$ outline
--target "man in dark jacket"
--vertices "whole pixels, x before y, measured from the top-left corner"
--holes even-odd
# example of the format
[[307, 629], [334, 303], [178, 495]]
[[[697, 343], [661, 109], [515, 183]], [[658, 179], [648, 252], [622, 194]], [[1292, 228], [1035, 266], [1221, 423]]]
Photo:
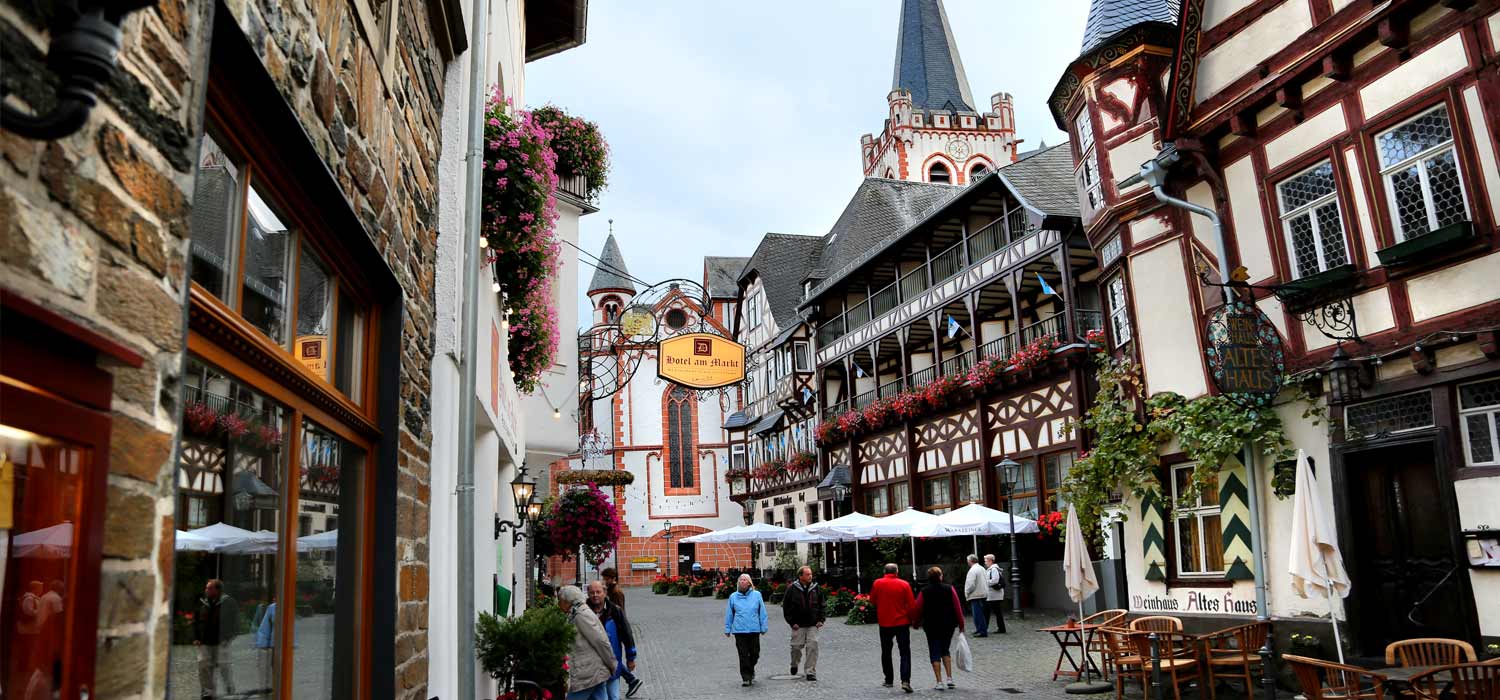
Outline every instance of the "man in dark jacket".
[[[608, 600], [605, 583], [596, 580], [588, 584], [587, 602], [591, 610], [595, 613], [608, 636], [617, 665], [611, 677], [607, 688], [610, 700], [619, 700], [619, 680], [628, 671], [633, 671], [637, 654], [633, 632], [623, 609]], [[643, 682], [637, 679], [628, 690], [630, 696], [638, 691]]]
[[202, 698], [211, 698], [217, 695], [215, 684], [215, 673], [222, 677], [227, 694], [235, 694], [229, 660], [229, 644], [240, 631], [240, 622], [237, 602], [223, 591], [223, 582], [218, 579], [209, 579], [205, 585], [204, 594], [193, 620], [194, 644], [198, 652], [200, 691]]
[[803, 566], [798, 573], [798, 579], [788, 586], [782, 603], [785, 620], [792, 630], [790, 647], [791, 661], [791, 675], [797, 675], [800, 662], [805, 654], [806, 680], [816, 681], [816, 667], [819, 648], [818, 635], [826, 620], [825, 599], [823, 592], [814, 581], [811, 567]]

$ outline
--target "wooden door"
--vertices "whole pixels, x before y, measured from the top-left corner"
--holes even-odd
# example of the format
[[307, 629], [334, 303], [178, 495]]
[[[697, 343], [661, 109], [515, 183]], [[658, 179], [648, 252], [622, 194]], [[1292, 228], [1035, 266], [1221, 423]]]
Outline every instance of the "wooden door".
[[695, 552], [695, 545], [691, 543], [683, 543], [679, 542], [677, 551], [678, 567], [678, 575], [685, 576], [692, 576], [692, 566], [696, 559]]
[[1468, 611], [1461, 564], [1453, 543], [1454, 520], [1449, 507], [1448, 485], [1440, 481], [1431, 443], [1424, 442], [1355, 453], [1346, 457], [1349, 514], [1346, 521], [1354, 548], [1344, 554], [1352, 577], [1351, 596], [1358, 597], [1357, 642], [1363, 654], [1378, 655], [1392, 641], [1416, 637], [1466, 638]]

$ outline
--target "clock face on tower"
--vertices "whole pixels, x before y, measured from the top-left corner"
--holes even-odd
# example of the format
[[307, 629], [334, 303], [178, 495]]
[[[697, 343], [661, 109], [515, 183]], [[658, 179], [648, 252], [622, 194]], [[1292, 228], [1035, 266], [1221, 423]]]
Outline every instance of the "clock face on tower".
[[970, 149], [969, 144], [965, 141], [956, 139], [949, 142], [946, 149], [949, 155], [959, 162], [966, 160], [970, 154]]

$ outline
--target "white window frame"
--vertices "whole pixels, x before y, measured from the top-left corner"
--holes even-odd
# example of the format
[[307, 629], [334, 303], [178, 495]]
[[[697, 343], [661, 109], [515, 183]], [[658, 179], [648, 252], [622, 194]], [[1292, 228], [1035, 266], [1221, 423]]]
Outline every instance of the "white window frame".
[[757, 294], [750, 297], [746, 303], [748, 328], [752, 329], [759, 328], [761, 321], [759, 295]]
[[747, 468], [747, 455], [746, 446], [742, 443], [736, 443], [731, 446], [731, 456], [730, 465], [731, 469], [741, 468], [739, 469]]
[[1100, 267], [1107, 267], [1120, 257], [1123, 251], [1123, 241], [1121, 235], [1117, 234], [1101, 245], [1099, 249]]
[[1334, 205], [1339, 225], [1339, 235], [1344, 242], [1345, 260], [1340, 266], [1351, 261], [1349, 240], [1343, 225], [1343, 214], [1337, 187], [1337, 170], [1332, 171], [1336, 186], [1329, 193], [1313, 201], [1288, 211], [1282, 186], [1325, 165], [1333, 166], [1331, 159], [1326, 159], [1282, 179], [1276, 185], [1276, 191], [1279, 214], [1288, 254], [1288, 263], [1294, 280], [1314, 274], [1302, 275], [1297, 268], [1298, 255], [1293, 238], [1292, 221], [1307, 216], [1311, 227], [1315, 256], [1318, 267], [1317, 272], [1324, 272], [1336, 266], [1329, 265], [1324, 248], [1323, 234], [1316, 212], [1330, 203]]
[[793, 354], [796, 372], [812, 372], [811, 355], [810, 343], [807, 341], [793, 341]]
[[[1198, 504], [1193, 507], [1182, 507], [1178, 493], [1176, 476], [1179, 471], [1186, 470], [1191, 471], [1197, 466], [1193, 463], [1172, 465], [1170, 475], [1173, 509], [1173, 535], [1171, 543], [1174, 555], [1177, 559], [1177, 574], [1179, 578], [1194, 578], [1211, 579], [1222, 578], [1228, 569], [1209, 571], [1204, 570], [1187, 572], [1180, 558], [1181, 548], [1180, 539], [1183, 535], [1182, 521], [1193, 519], [1197, 522], [1198, 548], [1201, 557], [1206, 557], [1207, 549], [1204, 518], [1215, 516], [1222, 518], [1222, 504], [1215, 504], [1207, 506], [1202, 504], [1202, 495], [1198, 495]], [[1205, 558], [1195, 563], [1198, 568], [1206, 569], [1207, 561]]]
[[1104, 204], [1102, 194], [1102, 179], [1099, 173], [1096, 155], [1091, 149], [1081, 160], [1078, 174], [1080, 185], [1086, 194], [1089, 211], [1099, 210]]
[[[1499, 381], [1500, 379], [1491, 378], [1459, 386], [1459, 423], [1461, 427], [1465, 465], [1471, 467], [1500, 465], [1500, 403], [1483, 405], [1465, 409], [1462, 402], [1462, 387]], [[1484, 462], [1471, 462], [1471, 439], [1468, 423], [1468, 417], [1476, 415], [1487, 416], [1490, 424], [1491, 460]]]
[[1085, 155], [1094, 145], [1095, 141], [1089, 111], [1085, 107], [1074, 120], [1074, 128], [1076, 136], [1078, 140], [1080, 156]]
[[[1374, 142], [1394, 234], [1398, 242], [1403, 242], [1437, 230], [1437, 212], [1434, 204], [1428, 171], [1428, 164], [1446, 151], [1452, 151], [1454, 155], [1455, 169], [1459, 184], [1460, 197], [1464, 207], [1464, 218], [1469, 221], [1472, 217], [1461, 159], [1456, 148], [1458, 128], [1448, 110], [1448, 105], [1444, 101], [1376, 134]], [[1380, 137], [1441, 109], [1450, 127], [1450, 139], [1393, 164], [1385, 164], [1378, 149]], [[1428, 230], [1409, 235], [1403, 228], [1391, 175], [1407, 169], [1414, 164], [1418, 166], [1418, 174], [1428, 221]]]
[[[1128, 295], [1123, 274], [1117, 274], [1105, 283], [1105, 295], [1110, 321], [1110, 328], [1114, 347], [1118, 348], [1133, 340], [1133, 333], [1128, 312], [1129, 308]], [[1118, 283], [1119, 291], [1118, 299], [1115, 298], [1114, 289]]]

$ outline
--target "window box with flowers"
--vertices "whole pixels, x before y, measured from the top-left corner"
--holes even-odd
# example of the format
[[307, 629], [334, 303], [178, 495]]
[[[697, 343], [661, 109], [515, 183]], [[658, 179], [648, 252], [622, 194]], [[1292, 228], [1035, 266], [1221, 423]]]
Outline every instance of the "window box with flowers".
[[609, 167], [609, 147], [597, 124], [572, 115], [553, 105], [547, 105], [532, 111], [534, 119], [550, 136], [550, 144], [556, 156], [556, 172], [560, 180], [562, 191], [587, 202], [593, 202], [606, 186]]

